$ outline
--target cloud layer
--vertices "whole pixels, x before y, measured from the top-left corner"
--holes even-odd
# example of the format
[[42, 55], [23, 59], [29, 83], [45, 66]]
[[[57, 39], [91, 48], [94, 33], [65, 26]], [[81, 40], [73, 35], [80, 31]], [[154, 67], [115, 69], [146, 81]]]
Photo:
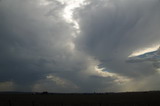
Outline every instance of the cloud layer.
[[[86, 4], [73, 10], [73, 17], [79, 25], [80, 29], [75, 29], [73, 23], [69, 23], [63, 18], [65, 6], [69, 4], [60, 2], [56, 0], [2, 0], [0, 2], [0, 81], [0, 90], [2, 91], [6, 90], [27, 91], [44, 91], [46, 90], [52, 92], [99, 92], [116, 91], [139, 90], [152, 90], [159, 89], [158, 83], [159, 77], [158, 78], [159, 73], [158, 69], [155, 69], [150, 62], [130, 64], [126, 63], [125, 61], [130, 54], [136, 50], [145, 48], [159, 44], [160, 34], [159, 28], [160, 26], [160, 12], [159, 14], [160, 6], [160, 0], [141, 0], [137, 1], [123, 0], [86, 0]], [[73, 37], [74, 33], [78, 37]]]
[[[134, 76], [134, 73], [150, 74], [151, 68], [144, 64], [138, 65], [135, 66], [139, 69], [133, 70], [133, 67], [123, 62], [134, 50], [141, 49], [159, 44], [159, 40], [160, 38], [158, 29], [160, 25], [159, 20], [160, 15], [158, 11], [159, 9], [159, 1], [157, 0], [149, 1], [151, 0], [142, 0], [134, 2], [134, 1], [125, 0], [121, 1], [121, 0], [116, 1], [116, 0], [110, 1], [112, 0], [105, 1], [101, 0], [101, 2], [95, 1], [91, 1], [91, 4], [82, 9], [80, 9], [78, 13], [77, 18], [81, 27], [81, 32], [80, 36], [76, 39], [77, 47], [80, 49], [82, 49], [100, 61], [102, 66], [108, 69], [108, 71], [112, 71], [121, 74], [128, 75], [130, 74]], [[145, 71], [145, 68], [150, 69]], [[145, 67], [141, 66], [145, 65]]]

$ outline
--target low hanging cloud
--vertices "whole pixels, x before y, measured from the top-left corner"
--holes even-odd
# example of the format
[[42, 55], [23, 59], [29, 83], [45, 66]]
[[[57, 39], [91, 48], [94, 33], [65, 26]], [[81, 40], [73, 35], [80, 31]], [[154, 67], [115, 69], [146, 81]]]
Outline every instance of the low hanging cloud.
[[95, 1], [91, 1], [90, 5], [89, 5], [75, 13], [77, 15], [77, 19], [81, 27], [81, 32], [75, 42], [76, 42], [78, 48], [83, 50], [94, 57], [101, 62], [100, 66], [106, 68], [106, 71], [109, 71], [117, 73], [128, 76], [133, 77], [140, 75], [146, 75], [153, 73], [152, 66], [148, 63], [143, 63], [132, 65], [125, 63], [125, 61], [132, 52], [136, 50], [146, 48], [155, 45], [159, 44], [159, 40], [160, 38], [159, 33], [160, 33], [159, 29], [160, 25], [159, 18], [160, 18], [159, 7], [160, 3], [159, 0], [151, 0], [153, 1], [148, 0], [132, 1], [126, 0], [120, 1], [122, 0], [109, 0], [107, 1], [101, 0], [101, 2]]
[[[160, 0], [141, 0], [137, 1], [123, 0], [109, 0], [107, 1], [103, 0], [99, 1], [93, 0], [89, 0], [90, 4], [82, 8], [75, 12], [75, 17], [79, 23], [81, 31], [80, 34], [75, 41], [76, 47], [80, 50], [92, 56], [97, 60], [100, 61], [99, 67], [104, 68], [103, 71], [115, 73], [132, 78], [131, 84], [137, 83], [142, 81], [141, 86], [136, 88], [132, 86], [132, 90], [145, 90], [145, 87], [151, 89], [155, 89], [157, 88], [150, 83], [158, 81], [151, 78], [147, 80], [147, 77], [153, 76], [159, 73], [152, 64], [153, 63], [148, 61], [140, 63], [130, 64], [126, 62], [129, 55], [136, 51], [141, 49], [148, 48], [159, 45], [160, 33], [159, 29], [160, 25], [160, 15], [159, 11], [160, 7]], [[130, 90], [131, 86], [129, 83], [126, 87]], [[144, 79], [145, 83], [144, 85], [142, 84]], [[151, 87], [148, 86], [152, 85]]]
[[[158, 89], [159, 86], [153, 84], [158, 84], [159, 77], [158, 71], [155, 70], [150, 62], [147, 62], [135, 64], [129, 64], [125, 62], [129, 55], [135, 50], [149, 47], [150, 45], [159, 44], [160, 35], [159, 34], [160, 21], [159, 23], [160, 15], [159, 11], [160, 7], [160, 3], [159, 0], [141, 0], [137, 1], [121, 0], [86, 0], [84, 5], [72, 10], [73, 12], [74, 23], [68, 23], [64, 17], [64, 10], [67, 4], [68, 3], [63, 3], [58, 0], [1, 0], [0, 3], [0, 79], [0, 90], [31, 91], [40, 91], [61, 92], [95, 92], [118, 91], [135, 90]], [[76, 23], [80, 28], [76, 29], [74, 24]], [[141, 81], [141, 83], [137, 83], [137, 87], [134, 86], [135, 83]], [[76, 33], [76, 37], [72, 35]], [[151, 84], [151, 87], [146, 87]]]
[[70, 67], [70, 63], [71, 59], [69, 60], [71, 56], [69, 43], [71, 39], [70, 35], [72, 28], [64, 21], [59, 13], [61, 13], [63, 5], [55, 1], [51, 2], [49, 6], [41, 5], [38, 0], [33, 1], [27, 0], [29, 1], [19, 0], [4, 0], [6, 1], [1, 1], [0, 6], [0, 45], [1, 52], [0, 55], [0, 65], [1, 63], [0, 70], [0, 82], [7, 81], [12, 81], [16, 83], [18, 88], [14, 89], [23, 90], [31, 90], [30, 86], [40, 79], [45, 79], [46, 75], [50, 73], [58, 73], [56, 72], [67, 70], [67, 67]]
[[0, 50], [1, 48], [0, 57], [0, 83], [2, 83], [0, 87], [7, 90], [24, 91], [44, 91], [46, 90], [52, 92], [92, 92], [96, 91], [103, 86], [104, 91], [107, 85], [115, 85], [110, 82], [114, 81], [114, 78], [106, 78], [105, 82], [104, 79], [100, 78], [92, 77], [92, 75], [95, 75], [93, 71], [95, 66], [95, 62], [90, 60], [91, 58], [86, 54], [77, 50], [74, 47], [73, 37], [72, 35], [75, 31], [74, 27], [63, 18], [63, 11], [66, 5], [54, 0], [47, 1], [45, 0], [37, 0], [33, 1], [29, 0], [28, 1], [22, 0], [4, 0], [6, 1], [1, 1], [0, 6]]

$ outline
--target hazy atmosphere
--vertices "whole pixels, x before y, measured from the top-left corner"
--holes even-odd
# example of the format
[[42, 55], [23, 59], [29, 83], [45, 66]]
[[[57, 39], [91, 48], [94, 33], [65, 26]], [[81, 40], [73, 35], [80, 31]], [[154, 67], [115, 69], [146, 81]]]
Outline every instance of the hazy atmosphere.
[[156, 62], [156, 66], [154, 65], [155, 61], [150, 61], [136, 62], [130, 63], [126, 61], [129, 57], [141, 55], [153, 51], [157, 50], [160, 45], [160, 0], [0, 0], [0, 91], [11, 91], [40, 92], [44, 91], [53, 92], [63, 92], [67, 93], [74, 92], [87, 92], [91, 93], [94, 92], [114, 92], [139, 91], [160, 90], [160, 59]]

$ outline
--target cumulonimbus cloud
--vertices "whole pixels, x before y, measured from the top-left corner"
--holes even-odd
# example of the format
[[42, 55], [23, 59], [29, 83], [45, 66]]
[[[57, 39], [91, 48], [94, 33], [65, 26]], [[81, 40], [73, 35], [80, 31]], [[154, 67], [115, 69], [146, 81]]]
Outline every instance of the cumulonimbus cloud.
[[[135, 79], [139, 79], [144, 78], [143, 76], [149, 76], [155, 74], [155, 69], [152, 64], [153, 63], [148, 62], [144, 62], [137, 64], [129, 64], [125, 62], [130, 54], [135, 51], [141, 49], [149, 47], [153, 45], [159, 44], [160, 35], [159, 37], [160, 30], [159, 32], [160, 23], [159, 21], [160, 15], [159, 11], [160, 7], [160, 3], [159, 0], [152, 0], [154, 1], [146, 0], [135, 1], [123, 0], [124, 1], [118, 0], [110, 0], [106, 1], [102, 0], [101, 2], [95, 1], [90, 0], [90, 4], [76, 12], [75, 13], [77, 20], [80, 25], [81, 32], [75, 41], [77, 48], [92, 56], [96, 59], [100, 61], [100, 67], [105, 68], [104, 72], [105, 71], [116, 73]], [[147, 84], [147, 79], [146, 82]]]
[[[139, 67], [139, 68], [133, 71], [134, 66], [129, 66], [124, 62], [127, 58], [134, 50], [142, 48], [148, 47], [151, 45], [158, 43], [160, 38], [158, 28], [160, 24], [159, 23], [159, 19], [160, 15], [158, 11], [159, 9], [159, 1], [157, 0], [149, 1], [151, 0], [142, 0], [134, 2], [132, 1], [127, 0], [121, 1], [114, 1], [116, 0], [110, 1], [102, 1], [97, 4], [96, 5], [97, 1], [91, 1], [91, 4], [80, 10], [77, 14], [78, 20], [81, 27], [81, 33], [77, 39], [76, 41], [77, 43], [77, 48], [82, 49], [88, 53], [92, 55], [97, 59], [101, 61], [101, 62], [105, 68], [114, 72], [122, 74], [134, 74], [135, 72], [150, 73], [151, 68], [150, 67], [148, 71], [143, 69], [143, 65], [137, 67]], [[148, 72], [143, 72], [146, 71]]]
[[[67, 22], [66, 21], [63, 16], [64, 9], [66, 5], [56, 0], [50, 0], [46, 3], [42, 3], [49, 0], [35, 0], [36, 1], [28, 0], [1, 0], [0, 5], [0, 71], [0, 88], [9, 87], [13, 90], [28, 91], [35, 91], [48, 90], [54, 92], [92, 92], [97, 91], [101, 92], [110, 91], [123, 91], [132, 87], [134, 87], [135, 82], [142, 80], [145, 86], [150, 85], [152, 81], [157, 81], [158, 77], [154, 78], [149, 75], [155, 75], [155, 74], [151, 63], [147, 62], [138, 64], [129, 64], [125, 62], [127, 58], [134, 50], [146, 47], [159, 42], [160, 12], [159, 14], [160, 5], [159, 0], [141, 0], [137, 1], [121, 0], [86, 0], [87, 4], [73, 10], [73, 17], [79, 26], [79, 31], [75, 31], [72, 24]], [[136, 88], [132, 88], [132, 90], [143, 89], [142, 84], [138, 83]], [[76, 37], [71, 35], [76, 32]], [[145, 80], [144, 76], [148, 76], [147, 80]], [[158, 86], [153, 86], [153, 88], [158, 88]], [[152, 90], [152, 87], [148, 88]]]

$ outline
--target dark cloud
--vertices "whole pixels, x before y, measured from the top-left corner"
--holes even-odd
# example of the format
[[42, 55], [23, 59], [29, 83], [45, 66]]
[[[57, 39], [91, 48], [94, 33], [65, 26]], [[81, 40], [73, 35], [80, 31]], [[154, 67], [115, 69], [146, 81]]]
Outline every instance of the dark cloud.
[[[65, 92], [90, 92], [121, 91], [125, 91], [132, 87], [130, 90], [139, 90], [143, 89], [142, 84], [138, 83], [136, 89], [134, 85], [137, 81], [142, 80], [144, 85], [146, 86], [153, 81], [158, 84], [157, 80], [158, 78], [154, 68], [150, 62], [139, 63], [135, 64], [129, 64], [125, 62], [128, 56], [134, 51], [154, 44], [159, 43], [159, 29], [160, 25], [159, 20], [160, 16], [159, 11], [159, 0], [142, 0], [138, 1], [120, 0], [99, 0], [101, 1], [93, 0], [88, 0], [89, 4], [83, 6], [74, 10], [74, 17], [80, 25], [80, 34], [76, 33], [77, 38], [70, 35], [78, 31], [73, 27], [73, 23], [67, 23], [62, 14], [67, 3], [62, 4], [56, 0], [43, 0], [49, 2], [48, 4], [43, 4], [41, 0], [1, 0], [0, 5], [0, 71], [0, 90], [8, 89], [6, 90], [27, 91], [38, 91]], [[159, 86], [149, 87], [148, 89], [155, 89]]]
[[[0, 5], [0, 43], [0, 51], [1, 49], [0, 58], [1, 58], [0, 63], [0, 82], [7, 81], [13, 81], [20, 86], [29, 86], [35, 83], [35, 81], [45, 78], [47, 74], [52, 73], [64, 69], [61, 65], [63, 61], [63, 56], [70, 56], [68, 49], [65, 47], [70, 38], [69, 35], [71, 27], [65, 22], [57, 12], [61, 12], [60, 8], [54, 9], [59, 6], [57, 3], [53, 2], [56, 5], [52, 5], [53, 9], [41, 6], [38, 3], [38, 1], [33, 1], [5, 0]], [[54, 16], [50, 13], [54, 13], [54, 10], [56, 14]], [[50, 12], [47, 16], [45, 15]]]
[[42, 5], [39, 0], [35, 1], [9, 0], [4, 0], [0, 5], [0, 51], [1, 49], [0, 56], [0, 89], [4, 83], [6, 87], [10, 87], [11, 90], [22, 91], [43, 91], [45, 90], [55, 92], [91, 92], [100, 88], [107, 83], [99, 83], [99, 81], [102, 81], [102, 77], [101, 80], [94, 78], [90, 77], [90, 71], [89, 67], [92, 67], [92, 61], [87, 60], [91, 58], [85, 54], [78, 51], [72, 47], [75, 44], [72, 44], [73, 37], [70, 35], [76, 30], [64, 20], [61, 13], [62, 13], [65, 6], [59, 2], [50, 0], [50, 4], [46, 5]]
[[91, 1], [90, 5], [88, 5], [82, 9], [77, 12], [77, 19], [81, 27], [81, 33], [75, 41], [79, 50], [83, 50], [93, 56], [101, 62], [101, 66], [105, 67], [107, 71], [113, 72], [132, 77], [137, 77], [143, 75], [150, 74], [154, 72], [151, 64], [149, 63], [133, 64], [131, 65], [124, 62], [130, 54], [134, 51], [138, 49], [142, 49], [148, 47], [151, 45], [158, 44], [160, 38], [159, 33], [160, 33], [158, 28], [160, 27], [159, 18], [160, 18], [159, 9], [160, 4], [158, 0], [154, 0], [152, 1], [148, 0], [132, 1], [126, 0], [122, 1], [118, 0], [112, 0], [106, 1], [102, 0], [101, 2], [95, 1]]

